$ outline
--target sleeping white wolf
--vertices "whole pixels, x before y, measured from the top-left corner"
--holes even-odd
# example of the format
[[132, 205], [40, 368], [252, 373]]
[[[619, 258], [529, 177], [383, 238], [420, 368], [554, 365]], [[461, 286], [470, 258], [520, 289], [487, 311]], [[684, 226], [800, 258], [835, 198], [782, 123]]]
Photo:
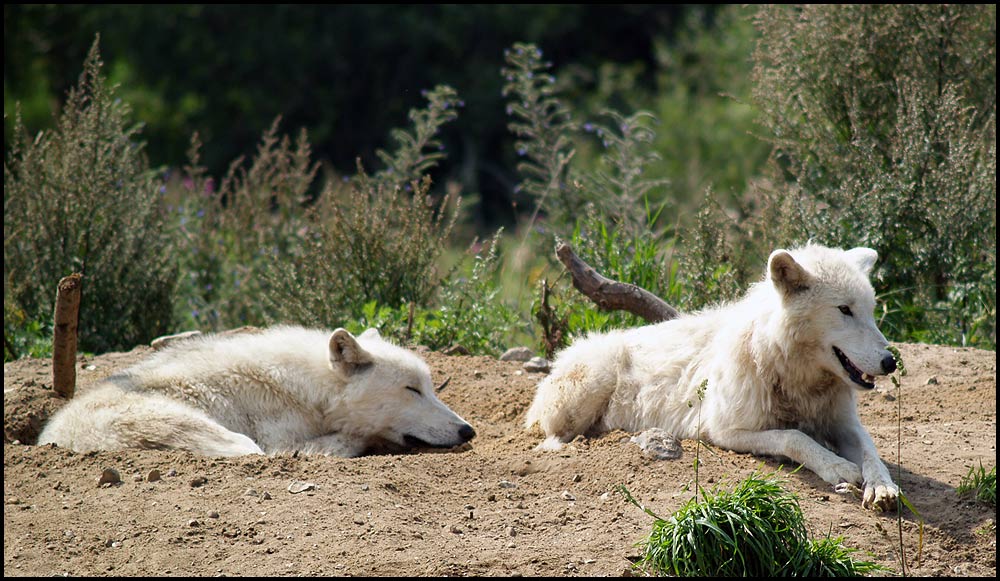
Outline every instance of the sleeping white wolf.
[[[811, 244], [793, 251], [775, 250], [769, 258], [765, 280], [754, 285], [742, 300], [654, 325], [596, 334], [577, 341], [557, 356], [551, 374], [540, 383], [526, 419], [528, 429], [538, 423], [547, 437], [539, 449], [555, 449], [586, 431], [663, 429], [680, 438], [699, 438], [734, 451], [787, 457], [803, 465], [831, 484], [864, 484], [863, 505], [875, 509], [894, 509], [898, 491], [856, 411], [856, 392], [873, 389], [874, 376], [891, 373], [897, 368], [885, 338], [874, 321], [875, 295], [868, 276], [877, 258], [876, 251], [862, 247], [847, 251]], [[700, 405], [698, 389], [707, 380]]]
[[131, 448], [177, 448], [213, 457], [292, 451], [349, 457], [362, 454], [369, 446], [387, 442], [398, 447], [453, 447], [473, 439], [475, 430], [436, 397], [428, 366], [413, 353], [383, 340], [373, 328], [355, 338], [343, 328], [332, 332], [287, 326], [272, 328], [261, 333], [194, 337], [169, 347], [124, 372], [112, 376], [74, 398], [50, 419], [39, 438], [39, 444], [53, 443], [79, 451]]

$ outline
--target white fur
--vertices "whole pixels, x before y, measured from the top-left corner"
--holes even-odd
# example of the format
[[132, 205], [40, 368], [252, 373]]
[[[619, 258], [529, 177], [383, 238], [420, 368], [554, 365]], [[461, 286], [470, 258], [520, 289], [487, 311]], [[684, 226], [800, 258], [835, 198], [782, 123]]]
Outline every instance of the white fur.
[[436, 397], [428, 366], [413, 353], [385, 341], [372, 328], [356, 338], [345, 330], [325, 331], [286, 326], [276, 327], [257, 334], [197, 337], [180, 342], [77, 396], [52, 417], [39, 437], [39, 444], [53, 443], [79, 451], [131, 448], [177, 448], [215, 457], [293, 451], [340, 456], [357, 456], [376, 441], [406, 446], [452, 447], [472, 439], [475, 430]]
[[[793, 251], [777, 250], [770, 256], [766, 278], [753, 286], [742, 300], [654, 325], [593, 335], [577, 341], [557, 356], [550, 375], [541, 382], [525, 420], [529, 429], [537, 422], [547, 437], [538, 449], [555, 449], [579, 434], [616, 429], [636, 431], [659, 427], [681, 438], [699, 438], [734, 451], [787, 457], [803, 465], [831, 484], [864, 482], [864, 506], [882, 509], [894, 508], [898, 491], [856, 412], [856, 391], [866, 389], [852, 380], [832, 349], [837, 346], [859, 370], [869, 375], [884, 375], [888, 343], [874, 322], [875, 296], [867, 276], [878, 256], [874, 250], [861, 248], [845, 251], [811, 244]], [[697, 390], [707, 380], [702, 401]], [[844, 314], [839, 307], [850, 308], [851, 315]]]

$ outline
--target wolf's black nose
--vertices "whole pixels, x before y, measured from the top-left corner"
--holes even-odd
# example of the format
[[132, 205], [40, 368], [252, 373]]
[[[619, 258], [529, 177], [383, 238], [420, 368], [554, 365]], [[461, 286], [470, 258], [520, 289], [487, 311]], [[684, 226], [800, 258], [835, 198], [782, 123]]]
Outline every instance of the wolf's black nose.
[[459, 437], [465, 442], [469, 441], [475, 437], [476, 433], [475, 431], [470, 425], [466, 424], [461, 427], [458, 432]]
[[884, 357], [881, 362], [881, 367], [885, 374], [889, 374], [893, 372], [897, 369], [895, 358], [891, 354]]

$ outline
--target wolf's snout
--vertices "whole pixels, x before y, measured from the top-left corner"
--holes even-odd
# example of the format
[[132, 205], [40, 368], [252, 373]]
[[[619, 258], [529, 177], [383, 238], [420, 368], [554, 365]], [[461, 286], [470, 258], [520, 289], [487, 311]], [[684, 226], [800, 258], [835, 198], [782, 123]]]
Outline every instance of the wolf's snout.
[[895, 359], [893, 355], [889, 354], [884, 357], [881, 362], [881, 368], [885, 374], [890, 374], [894, 372], [897, 368]]
[[459, 436], [463, 442], [468, 442], [476, 436], [476, 433], [473, 427], [465, 423], [458, 431]]

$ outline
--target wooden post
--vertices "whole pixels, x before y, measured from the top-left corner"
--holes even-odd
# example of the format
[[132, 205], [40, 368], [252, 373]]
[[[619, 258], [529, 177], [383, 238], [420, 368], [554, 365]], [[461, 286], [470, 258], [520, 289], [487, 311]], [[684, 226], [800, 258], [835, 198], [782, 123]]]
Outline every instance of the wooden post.
[[78, 327], [82, 282], [82, 274], [74, 273], [59, 280], [54, 316], [53, 357], [53, 388], [57, 394], [68, 399], [72, 397], [75, 391]]

